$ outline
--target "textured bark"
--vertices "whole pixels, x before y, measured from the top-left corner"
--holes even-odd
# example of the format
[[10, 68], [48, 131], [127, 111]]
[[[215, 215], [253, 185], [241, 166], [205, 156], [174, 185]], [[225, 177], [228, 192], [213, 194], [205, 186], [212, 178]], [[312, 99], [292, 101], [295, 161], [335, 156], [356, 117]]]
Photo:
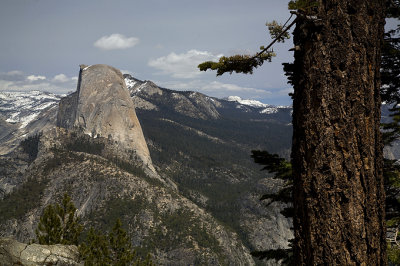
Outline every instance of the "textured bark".
[[380, 116], [380, 81], [379, 77], [380, 61], [380, 51], [383, 37], [384, 15], [384, 0], [320, 0], [318, 6], [308, 14], [316, 17], [299, 16], [294, 33], [294, 41], [296, 46], [294, 68], [294, 97], [292, 162], [294, 171], [295, 245], [295, 264], [300, 265], [386, 265], [385, 245], [384, 196], [382, 169], [382, 146], [379, 128]]

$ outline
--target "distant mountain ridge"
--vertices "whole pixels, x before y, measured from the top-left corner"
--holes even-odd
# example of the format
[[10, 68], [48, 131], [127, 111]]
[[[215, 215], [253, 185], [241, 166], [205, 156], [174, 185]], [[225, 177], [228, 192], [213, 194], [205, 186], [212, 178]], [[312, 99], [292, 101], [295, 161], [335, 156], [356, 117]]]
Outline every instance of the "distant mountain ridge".
[[291, 107], [289, 106], [278, 106], [267, 104], [261, 102], [256, 100], [242, 99], [241, 97], [237, 96], [229, 96], [223, 99], [226, 100], [231, 101], [239, 103], [238, 107], [236, 108], [241, 108], [240, 104], [241, 105], [245, 105], [262, 109], [258, 112], [265, 114], [268, 114], [277, 113], [279, 109], [291, 109]]
[[31, 122], [37, 118], [40, 113], [44, 110], [57, 104], [60, 99], [66, 95], [59, 95], [51, 93], [38, 91], [32, 91], [28, 92], [0, 92], [0, 115], [6, 122], [14, 124], [19, 124], [20, 128], [24, 128]]
[[[0, 91], [0, 118], [11, 124], [15, 124], [22, 128], [26, 127], [30, 123], [35, 120], [42, 111], [50, 107], [54, 107], [59, 102], [61, 98], [67, 96], [64, 94], [57, 94], [39, 91], [34, 91], [20, 92], [14, 91], [10, 92], [6, 91]], [[221, 106], [221, 102], [236, 102], [236, 108], [247, 111], [252, 110], [267, 114], [277, 113], [279, 109], [291, 109], [291, 106], [278, 106], [267, 104], [254, 100], [250, 100], [242, 99], [237, 96], [231, 96], [221, 99], [208, 96], [198, 92], [190, 91], [176, 91], [159, 87], [151, 81], [142, 81], [133, 77], [128, 74], [124, 74], [124, 80], [127, 87], [130, 91], [132, 97], [140, 97], [144, 94], [150, 95], [164, 91], [177, 95], [187, 95], [189, 99], [198, 96], [202, 97], [206, 102], [213, 103], [217, 106]], [[141, 109], [157, 109], [157, 107], [150, 104], [146, 106], [143, 100], [136, 100], [136, 108]], [[215, 117], [215, 114], [208, 114], [212, 117]], [[251, 107], [255, 109], [247, 109]], [[269, 112], [263, 110], [271, 110]]]
[[[232, 96], [222, 99], [211, 97], [201, 93], [192, 91], [176, 91], [160, 87], [150, 81], [142, 81], [135, 78], [128, 74], [124, 74], [125, 82], [130, 91], [136, 105], [136, 108], [146, 110], [159, 110], [159, 105], [170, 105], [177, 112], [190, 117], [204, 119], [217, 119], [221, 117], [222, 109], [239, 109], [238, 113], [251, 113], [257, 116], [257, 113], [268, 115], [270, 114], [285, 113], [289, 114], [284, 120], [290, 123], [291, 119], [290, 115], [291, 106], [276, 106], [259, 102], [255, 100], [244, 100], [237, 96]], [[258, 118], [262, 117], [266, 118], [268, 116], [259, 116]]]
[[[136, 233], [132, 232], [141, 242], [148, 229], [147, 224], [151, 222], [158, 226], [170, 220], [168, 212], [176, 219], [180, 217], [194, 217], [189, 212], [175, 213], [173, 208], [183, 209], [202, 210], [223, 225], [202, 222], [203, 216], [197, 216], [199, 223], [194, 224], [201, 234], [210, 238], [201, 245], [205, 247], [211, 243], [214, 247], [212, 258], [219, 254], [233, 258], [230, 251], [219, 252], [217, 247], [226, 244], [237, 233], [238, 248], [235, 252], [239, 252], [236, 258], [249, 259], [247, 250], [286, 247], [292, 235], [289, 221], [278, 212], [283, 206], [275, 203], [267, 207], [258, 200], [264, 193], [276, 191], [282, 184], [268, 177], [249, 157], [252, 149], [267, 150], [289, 158], [291, 141], [291, 108], [277, 108], [271, 113], [261, 113], [267, 108], [275, 108], [268, 105], [252, 106], [248, 104], [211, 97], [198, 92], [188, 91], [176, 91], [160, 87], [150, 81], [142, 81], [124, 74], [124, 80], [135, 107], [150, 153], [154, 167], [164, 180], [172, 180], [178, 188], [172, 195], [189, 199], [195, 206], [182, 199], [181, 204], [168, 200], [170, 191], [163, 191], [164, 198], [150, 204], [148, 198], [158, 198], [151, 191], [159, 191], [160, 183], [135, 175], [137, 170], [118, 158], [104, 156], [104, 151], [108, 152], [109, 140], [100, 133], [100, 138], [90, 130], [83, 135], [76, 135], [69, 129], [60, 129], [46, 133], [40, 138], [40, 156], [31, 166], [13, 157], [0, 161], [0, 168], [4, 166], [6, 171], [0, 171], [0, 187], [6, 194], [20, 187], [20, 183], [30, 179], [24, 174], [18, 174], [12, 165], [22, 165], [23, 169], [34, 170], [31, 175], [51, 180], [45, 194], [51, 192], [52, 198], [58, 195], [64, 185], [70, 189], [73, 197], [78, 199], [76, 203], [85, 215], [92, 213], [102, 221], [111, 216], [101, 211], [112, 206], [130, 214], [123, 219], [132, 226], [132, 216], [144, 223]], [[48, 130], [56, 125], [59, 100], [48, 97], [47, 101], [55, 103], [41, 111], [38, 116], [24, 127], [18, 122], [10, 123], [5, 121], [12, 110], [1, 108], [5, 101], [0, 101], [0, 112], [3, 118], [0, 122], [0, 151], [4, 154], [21, 154], [19, 143], [30, 135]], [[165, 233], [163, 229], [144, 239], [150, 246], [157, 246], [157, 242], [147, 242]], [[194, 251], [179, 241], [180, 256]], [[132, 199], [148, 213], [138, 213], [136, 208], [131, 209]], [[172, 254], [167, 243], [163, 243], [163, 254]], [[155, 211], [168, 202], [161, 216]], [[214, 237], [204, 231], [215, 226]], [[233, 231], [234, 235], [224, 234], [226, 227]], [[216, 235], [219, 230], [224, 235], [225, 241]], [[113, 200], [114, 195], [121, 195], [123, 199]], [[29, 230], [19, 233], [24, 236], [29, 235]], [[169, 257], [170, 263], [178, 263], [174, 258]], [[145, 197], [139, 195], [150, 188]], [[138, 184], [126, 186], [128, 181]], [[172, 236], [175, 229], [167, 231]], [[35, 215], [41, 210], [36, 208]], [[216, 245], [215, 236], [220, 244]], [[240, 247], [243, 242], [246, 249]], [[192, 254], [188, 258], [197, 257]]]
[[[25, 242], [34, 238], [34, 230], [46, 205], [55, 202], [65, 193], [69, 194], [77, 207], [80, 219], [87, 225], [93, 225], [100, 230], [111, 230], [110, 226], [117, 218], [122, 220], [126, 227], [134, 245], [138, 247], [138, 252], [143, 258], [149, 251], [157, 264], [168, 265], [223, 265], [228, 264], [253, 265], [254, 261], [249, 250], [235, 232], [230, 230], [202, 207], [194, 203], [181, 193], [166, 172], [162, 171], [158, 174], [151, 161], [149, 150], [136, 114], [132, 99], [119, 70], [105, 65], [81, 66], [77, 91], [61, 99], [55, 110], [51, 109], [51, 103], [33, 120], [25, 126], [21, 127], [21, 123], [12, 124], [4, 120], [4, 127], [9, 126], [11, 137], [22, 130], [30, 128], [43, 117], [52, 117], [42, 123], [47, 122], [48, 127], [40, 126], [36, 127], [38, 134], [33, 132], [5, 156], [0, 156], [0, 235], [12, 237]], [[159, 127], [160, 132], [166, 129]], [[167, 133], [164, 137], [171, 138]], [[13, 141], [18, 142], [17, 136]]]

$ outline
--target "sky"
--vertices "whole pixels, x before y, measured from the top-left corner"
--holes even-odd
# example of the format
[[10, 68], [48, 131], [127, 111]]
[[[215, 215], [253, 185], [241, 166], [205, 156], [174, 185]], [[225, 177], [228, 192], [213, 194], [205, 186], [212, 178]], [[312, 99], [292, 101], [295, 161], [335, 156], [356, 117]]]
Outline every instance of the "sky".
[[38, 90], [59, 93], [68, 93], [76, 90], [79, 65], [105, 64], [110, 65], [141, 80], [150, 80], [161, 86], [169, 89], [198, 91], [207, 95], [221, 98], [229, 96], [239, 96], [244, 99], [255, 99], [269, 104], [282, 105], [292, 104], [288, 93], [292, 90], [285, 77], [281, 63], [293, 61], [293, 53], [288, 51], [293, 45], [291, 40], [273, 47], [277, 55], [271, 63], [267, 63], [255, 70], [253, 75], [237, 74], [227, 74], [217, 77], [214, 71], [201, 72], [196, 68], [199, 63], [210, 60], [218, 60], [219, 56], [258, 52], [260, 46], [269, 44], [270, 40], [265, 22], [274, 20], [283, 23], [288, 19], [287, 1], [275, 0], [80, 0], [0, 0], [0, 91], [17, 91]]

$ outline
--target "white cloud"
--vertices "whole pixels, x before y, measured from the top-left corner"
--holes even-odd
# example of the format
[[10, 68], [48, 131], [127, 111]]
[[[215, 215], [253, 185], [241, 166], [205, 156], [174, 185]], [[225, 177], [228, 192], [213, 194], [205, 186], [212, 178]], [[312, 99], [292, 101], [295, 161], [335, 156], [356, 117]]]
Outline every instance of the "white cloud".
[[57, 76], [56, 74], [52, 80], [54, 82], [58, 82], [62, 83], [70, 81], [72, 79], [70, 79], [64, 74], [58, 74]]
[[[0, 91], [30, 91], [34, 90], [45, 91], [56, 93], [64, 93], [69, 91], [75, 88], [76, 84], [76, 80], [73, 80], [73, 78], [67, 78], [64, 74], [56, 75], [53, 79], [48, 79], [43, 75], [28, 75], [21, 71], [15, 70], [16, 71], [4, 72], [0, 72]], [[64, 80], [66, 82], [59, 82]]]
[[25, 82], [14, 82], [10, 81], [0, 80], [0, 90], [3, 91], [30, 91], [35, 90], [51, 92], [56, 93], [61, 93], [65, 92], [69, 89], [67, 88], [61, 87], [49, 82], [39, 82], [34, 84]]
[[109, 36], [104, 36], [102, 37], [94, 43], [94, 46], [103, 50], [104, 50], [127, 49], [136, 45], [139, 43], [139, 39], [135, 37], [127, 37], [121, 34], [112, 34]]
[[205, 51], [199, 51], [194, 49], [182, 54], [177, 54], [173, 52], [166, 56], [160, 57], [156, 59], [153, 59], [148, 62], [148, 65], [157, 69], [161, 70], [161, 74], [168, 74], [175, 78], [193, 78], [202, 74], [197, 67], [199, 64], [205, 61], [214, 61], [219, 59], [223, 55], [213, 55], [212, 53]]
[[45, 76], [35, 75], [31, 75], [27, 77], [27, 80], [32, 81], [45, 80], [46, 78]]

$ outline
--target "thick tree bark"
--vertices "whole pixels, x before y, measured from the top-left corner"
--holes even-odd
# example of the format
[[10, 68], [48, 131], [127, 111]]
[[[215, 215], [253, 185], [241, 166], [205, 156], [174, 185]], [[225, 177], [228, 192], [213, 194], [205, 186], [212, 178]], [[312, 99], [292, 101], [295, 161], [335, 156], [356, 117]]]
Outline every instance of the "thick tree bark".
[[319, 0], [319, 5], [303, 16], [299, 16], [294, 33], [294, 41], [297, 48], [295, 52], [294, 72], [293, 137], [292, 158], [294, 177], [294, 201], [295, 257], [295, 265], [386, 265], [384, 206], [384, 195], [382, 171], [382, 147], [379, 127], [380, 121], [380, 53], [384, 29], [384, 0]]

